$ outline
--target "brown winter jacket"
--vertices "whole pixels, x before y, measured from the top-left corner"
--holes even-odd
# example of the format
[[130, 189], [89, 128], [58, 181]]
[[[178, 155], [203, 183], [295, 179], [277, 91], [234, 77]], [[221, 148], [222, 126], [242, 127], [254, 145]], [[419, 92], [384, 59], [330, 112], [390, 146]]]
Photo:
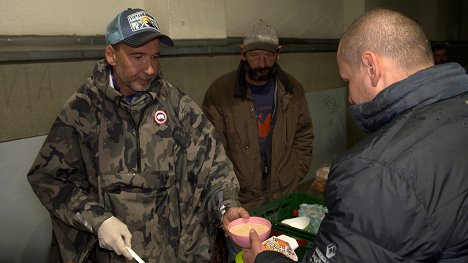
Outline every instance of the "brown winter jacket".
[[265, 181], [265, 191], [262, 187], [262, 173], [255, 105], [245, 81], [242, 61], [238, 70], [225, 74], [213, 82], [205, 95], [202, 108], [220, 135], [227, 153], [234, 165], [235, 172], [240, 184], [239, 198], [243, 206], [248, 210], [258, 207], [271, 200], [279, 198], [295, 190], [299, 182], [307, 173], [312, 159], [313, 135], [313, 128], [303, 88], [299, 82], [278, 67], [276, 74], [277, 82], [276, 105], [270, 131], [268, 151], [269, 157], [269, 172]]

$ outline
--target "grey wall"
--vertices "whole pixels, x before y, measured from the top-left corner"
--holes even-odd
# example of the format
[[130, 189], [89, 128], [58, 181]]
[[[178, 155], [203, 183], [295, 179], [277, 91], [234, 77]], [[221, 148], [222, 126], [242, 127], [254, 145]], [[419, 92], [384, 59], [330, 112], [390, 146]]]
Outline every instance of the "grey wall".
[[[238, 1], [202, 0], [190, 2], [162, 0], [152, 1], [122, 1], [108, 0], [114, 5], [101, 17], [89, 11], [91, 0], [80, 2], [65, 0], [56, 6], [43, 6], [43, 12], [32, 12], [22, 8], [22, 2], [8, 1], [12, 10], [22, 10], [18, 14], [29, 18], [36, 26], [36, 34], [102, 34], [106, 21], [122, 8], [134, 5], [142, 6], [154, 12], [160, 20], [161, 28], [177, 39], [197, 38], [204, 39], [242, 36], [245, 29], [254, 18], [261, 17], [269, 20], [277, 27], [280, 37], [304, 39], [336, 39], [350, 22], [366, 10], [377, 7], [387, 7], [403, 11], [413, 17], [422, 24], [431, 39], [438, 40], [467, 40], [468, 23], [468, 0], [425, 0], [403, 1], [381, 0], [366, 1], [362, 0], [337, 2], [322, 0], [315, 1], [299, 0], [292, 1], [287, 9], [283, 9], [283, 2], [279, 0]], [[32, 34], [27, 27], [12, 27], [5, 31], [6, 39], [0, 38], [0, 91], [4, 96], [0, 100], [0, 142], [46, 134], [63, 103], [88, 75], [95, 60], [72, 59], [42, 60], [39, 54], [47, 50], [60, 52], [74, 47], [68, 46], [56, 51], [63, 43], [50, 43], [45, 46], [28, 46], [29, 42], [19, 45], [15, 34]], [[238, 55], [220, 56], [216, 55], [182, 56], [163, 59], [163, 71], [168, 78], [183, 89], [197, 101], [201, 102], [204, 92], [211, 81], [223, 72], [235, 68], [238, 59]], [[307, 52], [309, 53], [289, 54], [281, 56], [281, 63], [304, 84], [307, 91], [335, 88], [343, 85], [336, 73], [336, 63], [333, 53]], [[455, 61], [468, 62], [466, 47], [453, 48], [448, 57]], [[14, 59], [16, 53], [31, 55], [31, 61], [11, 62], [1, 59], [7, 53]], [[95, 20], [95, 27], [90, 27], [89, 21], [77, 23], [76, 13], [88, 12], [90, 19]], [[10, 23], [19, 17], [10, 13], [0, 16], [0, 22]], [[79, 53], [86, 53], [87, 49], [96, 50], [96, 45], [89, 45], [75, 51]], [[37, 9], [35, 1], [27, 0], [29, 4]], [[56, 24], [54, 18], [63, 21], [63, 25]], [[107, 3], [99, 3], [96, 8], [102, 8]], [[207, 17], [206, 12], [217, 14]], [[77, 9], [81, 12], [69, 12]]]
[[4, 263], [29, 262], [47, 263], [47, 257], [50, 246], [51, 234], [51, 225], [48, 213], [36, 197], [33, 192], [27, 181], [26, 176], [35, 157], [46, 136], [41, 136], [15, 141], [6, 142], [0, 144], [0, 210], [2, 215], [0, 217], [0, 262]]
[[406, 1], [384, 0], [367, 0], [365, 6], [366, 10], [378, 7], [384, 7], [402, 11], [410, 16], [421, 24], [430, 39], [436, 41], [468, 41], [468, 0], [420, 0]]
[[[43, 135], [47, 133], [61, 108], [68, 98], [84, 81], [89, 75], [96, 60], [88, 61], [53, 62], [9, 64], [0, 65], [0, 92], [5, 95], [0, 98], [0, 126], [4, 128], [0, 132], [0, 142], [29, 137]], [[240, 57], [239, 55], [219, 55], [213, 56], [170, 57], [161, 59], [161, 66], [164, 76], [191, 96], [197, 103], [201, 103], [205, 92], [211, 82], [220, 75], [237, 67]], [[280, 55], [280, 64], [300, 81], [308, 92], [324, 89], [334, 88], [343, 86], [343, 82], [338, 77], [334, 52], [326, 53], [288, 53]]]

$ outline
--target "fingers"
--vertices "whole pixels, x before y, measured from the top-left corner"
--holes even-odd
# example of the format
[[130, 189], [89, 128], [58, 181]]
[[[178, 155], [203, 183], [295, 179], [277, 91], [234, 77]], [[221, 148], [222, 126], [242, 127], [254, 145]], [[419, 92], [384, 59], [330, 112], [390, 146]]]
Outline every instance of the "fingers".
[[228, 210], [223, 217], [223, 222], [224, 224], [228, 224], [236, 219], [240, 218], [244, 218], [247, 219], [250, 217], [248, 211], [241, 207], [233, 207]]
[[116, 254], [121, 255], [122, 255], [124, 250], [127, 250], [125, 246], [125, 244], [123, 240], [123, 239], [119, 238], [121, 239], [117, 239], [115, 243], [113, 244], [112, 249], [114, 250]]
[[[131, 248], [131, 240], [132, 236], [131, 234], [128, 230], [122, 234], [124, 246], [122, 255], [126, 257], [127, 259], [132, 260], [133, 258], [133, 257], [127, 248]], [[119, 249], [121, 249], [120, 246]]]
[[255, 260], [255, 256], [252, 250], [250, 249], [243, 249], [243, 252], [242, 259], [244, 263], [253, 263]]
[[236, 220], [234, 219], [241, 218], [248, 219], [250, 216], [247, 210], [246, 210], [242, 207], [237, 207], [233, 209], [232, 220], [230, 221]]
[[253, 245], [258, 243], [262, 244], [261, 243], [259, 239], [259, 237], [257, 233], [254, 229], [251, 229], [250, 232], [250, 238], [252, 246], [253, 249]]
[[265, 248], [261, 241], [260, 241], [259, 237], [257, 233], [254, 229], [251, 229], [250, 232], [251, 248], [253, 255], [254, 253], [254, 258], [255, 258], [257, 254], [265, 250]]
[[265, 249], [263, 245], [260, 241], [257, 232], [251, 228], [250, 233], [251, 247], [248, 249], [243, 249], [243, 261], [246, 263], [252, 263], [254, 262], [257, 255], [261, 252], [265, 250]]
[[99, 245], [103, 248], [114, 251], [118, 255], [122, 255], [129, 259], [132, 259], [132, 256], [126, 247], [131, 247], [131, 240], [132, 236], [125, 224], [115, 217], [111, 217], [103, 222], [98, 232]]
[[[106, 242], [102, 240], [102, 243], [100, 239], [100, 246], [104, 248], [109, 250], [113, 250], [117, 255], [122, 255], [128, 259], [133, 259], [132, 255], [130, 253], [127, 248], [127, 247], [131, 247], [131, 244], [127, 245], [123, 238], [121, 237], [116, 237], [116, 238], [107, 243]], [[131, 239], [131, 234], [130, 237]]]
[[243, 208], [242, 207], [239, 213], [242, 218], [247, 219], [250, 217], [249, 213]]
[[132, 236], [128, 229], [129, 228], [127, 228], [122, 231], [122, 237], [124, 241], [126, 247], [132, 248], [131, 247], [131, 240]]
[[134, 258], [133, 257], [130, 253], [126, 246], [124, 241], [122, 240], [124, 239], [120, 239], [117, 245], [117, 248], [113, 250], [119, 255], [122, 255], [128, 259], [130, 260]]

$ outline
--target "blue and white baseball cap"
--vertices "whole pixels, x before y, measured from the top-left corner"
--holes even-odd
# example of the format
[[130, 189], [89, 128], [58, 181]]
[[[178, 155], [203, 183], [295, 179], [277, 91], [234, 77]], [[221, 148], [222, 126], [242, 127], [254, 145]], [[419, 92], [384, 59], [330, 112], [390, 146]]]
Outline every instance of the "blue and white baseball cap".
[[105, 38], [107, 44], [114, 44], [122, 42], [132, 47], [139, 47], [154, 39], [159, 38], [161, 42], [167, 46], [175, 46], [171, 38], [161, 33], [157, 21], [143, 9], [133, 9], [129, 8], [120, 13], [108, 24]]

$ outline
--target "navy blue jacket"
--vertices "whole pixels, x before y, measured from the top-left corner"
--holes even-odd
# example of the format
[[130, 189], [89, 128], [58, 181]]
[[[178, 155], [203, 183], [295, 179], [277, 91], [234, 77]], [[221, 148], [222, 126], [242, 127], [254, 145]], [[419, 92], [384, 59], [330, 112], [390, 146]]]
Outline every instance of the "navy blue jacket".
[[[468, 76], [463, 68], [454, 62], [428, 68], [386, 88], [371, 102], [350, 107], [351, 113], [357, 124], [370, 135], [333, 163], [325, 191], [325, 198], [329, 212], [323, 220], [317, 237], [313, 246], [304, 257], [303, 262], [468, 262]], [[255, 262], [283, 262], [285, 258], [274, 252], [264, 252], [258, 255]]]

